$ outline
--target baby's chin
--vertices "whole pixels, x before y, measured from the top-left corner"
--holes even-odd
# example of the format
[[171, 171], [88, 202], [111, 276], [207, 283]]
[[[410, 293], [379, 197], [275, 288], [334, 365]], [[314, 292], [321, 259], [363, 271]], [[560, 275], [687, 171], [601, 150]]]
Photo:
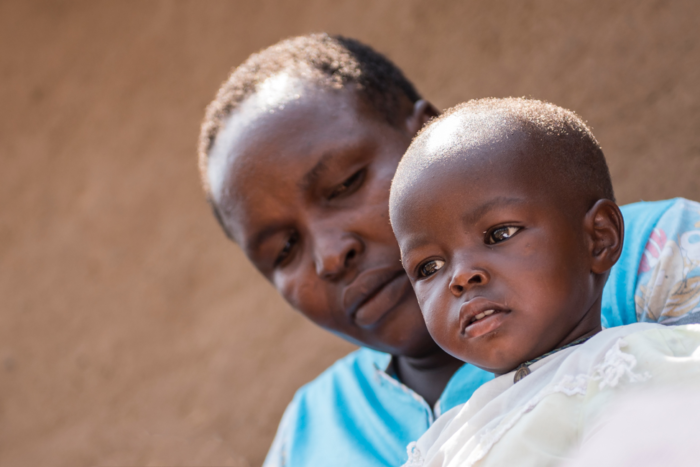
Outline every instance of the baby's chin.
[[492, 373], [496, 376], [499, 376], [510, 373], [518, 368], [522, 362], [514, 365], [510, 363], [504, 365], [500, 363], [484, 363], [482, 362], [479, 364], [471, 362], [465, 362], [471, 364], [487, 372]]
[[509, 373], [517, 369], [523, 362], [527, 361], [525, 354], [520, 352], [509, 351], [506, 349], [498, 349], [490, 348], [490, 355], [479, 354], [475, 352], [468, 352], [463, 348], [458, 349], [454, 352], [442, 347], [454, 357], [488, 372], [495, 374], [497, 376]]

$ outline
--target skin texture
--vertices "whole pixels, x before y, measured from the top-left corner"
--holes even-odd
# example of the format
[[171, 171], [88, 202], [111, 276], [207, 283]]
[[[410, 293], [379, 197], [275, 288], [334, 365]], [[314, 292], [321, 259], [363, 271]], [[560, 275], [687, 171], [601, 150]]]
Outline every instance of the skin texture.
[[388, 219], [388, 200], [390, 184], [399, 161], [414, 135], [428, 119], [437, 113], [429, 103], [420, 101], [414, 105], [407, 101], [405, 123], [397, 129], [377, 115], [351, 89], [325, 90], [300, 80], [282, 76], [265, 85], [238, 108], [218, 135], [210, 155], [208, 174], [212, 199], [226, 232], [237, 242], [254, 265], [276, 288], [291, 305], [316, 324], [352, 342], [392, 354], [394, 368], [401, 381], [423, 396], [431, 405], [435, 403], [450, 378], [462, 363], [442, 351], [429, 335], [410, 283], [400, 263], [400, 253]]
[[[392, 199], [391, 219], [402, 253], [402, 260], [414, 287], [431, 335], [445, 351], [458, 358], [497, 374], [507, 373], [521, 364], [582, 337], [593, 335], [601, 330], [600, 318], [602, 290], [609, 271], [621, 254], [623, 223], [619, 208], [610, 200], [583, 201], [565, 185], [542, 175], [537, 150], [528, 147], [527, 135], [513, 133], [510, 138], [497, 143], [455, 152], [452, 156], [419, 171], [411, 171], [411, 189]], [[477, 321], [471, 319], [487, 310], [496, 310], [493, 314]]]

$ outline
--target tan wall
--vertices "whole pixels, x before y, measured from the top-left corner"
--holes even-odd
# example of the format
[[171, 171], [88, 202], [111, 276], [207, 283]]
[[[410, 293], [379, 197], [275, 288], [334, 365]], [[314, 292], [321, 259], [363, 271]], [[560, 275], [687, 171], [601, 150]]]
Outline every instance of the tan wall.
[[697, 1], [435, 1], [400, 0], [226, 1], [55, 1], [1, 0], [0, 15], [0, 466], [260, 465], [281, 412], [295, 390], [352, 347], [310, 325], [287, 307], [219, 231], [200, 193], [195, 166], [195, 142], [203, 109], [230, 68], [254, 51], [289, 35], [324, 30], [359, 37], [394, 59], [427, 97], [442, 108], [472, 97], [522, 95], [546, 99], [575, 110], [591, 123], [607, 154], [620, 202], [681, 196], [700, 199], [700, 58], [697, 28], [700, 6]]

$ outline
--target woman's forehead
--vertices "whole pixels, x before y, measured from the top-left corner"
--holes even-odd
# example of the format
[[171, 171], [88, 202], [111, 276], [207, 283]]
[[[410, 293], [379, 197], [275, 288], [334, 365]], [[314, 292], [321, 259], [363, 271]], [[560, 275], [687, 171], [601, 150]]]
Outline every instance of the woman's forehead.
[[[215, 201], [235, 179], [237, 175], [270, 177], [276, 166], [289, 166], [290, 172], [281, 175], [286, 180], [294, 176], [303, 176], [298, 169], [310, 169], [323, 157], [352, 149], [369, 139], [382, 140], [383, 132], [396, 130], [382, 121], [377, 124], [377, 117], [361, 103], [355, 93], [348, 90], [330, 90], [316, 89], [313, 93], [307, 92], [299, 98], [272, 109], [267, 104], [258, 105], [255, 100], [246, 101], [229, 119], [217, 138], [210, 154], [207, 167], [207, 177], [212, 197]], [[265, 95], [254, 98], [269, 103]]]
[[315, 99], [304, 99], [289, 101], [285, 104], [272, 110], [248, 101], [230, 117], [217, 137], [210, 153], [207, 168], [207, 175], [210, 188], [214, 197], [219, 194], [235, 172], [245, 168], [262, 167], [266, 164], [276, 164], [283, 163], [292, 156], [297, 164], [303, 164], [306, 155], [311, 156], [316, 147], [332, 144], [333, 128], [342, 125], [347, 118], [338, 111], [338, 107], [319, 106]]
[[363, 119], [351, 108], [318, 106], [319, 102], [306, 102], [302, 99], [274, 112], [256, 116], [256, 122], [246, 121], [239, 125], [236, 119], [247, 116], [237, 113], [229, 121], [213, 150], [207, 167], [212, 199], [231, 232], [248, 233], [249, 228], [265, 228], [264, 225], [297, 214], [305, 208], [305, 192], [311, 192], [329, 174], [340, 172], [361, 157], [368, 157], [384, 140], [381, 128], [373, 120]]

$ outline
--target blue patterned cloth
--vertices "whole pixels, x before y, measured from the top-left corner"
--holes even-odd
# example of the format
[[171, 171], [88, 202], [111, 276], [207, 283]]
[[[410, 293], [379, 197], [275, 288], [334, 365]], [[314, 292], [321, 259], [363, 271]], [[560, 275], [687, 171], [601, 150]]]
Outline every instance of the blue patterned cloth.
[[673, 325], [700, 322], [700, 244], [700, 203], [677, 198], [659, 219], [648, 240], [639, 265], [635, 293], [635, 303], [636, 317], [637, 321], [656, 322]]
[[[390, 355], [363, 348], [350, 354], [337, 362], [317, 378], [299, 390], [285, 412], [264, 467], [363, 467], [398, 466], [407, 461], [406, 446], [420, 437], [440, 414], [466, 401], [479, 386], [493, 378], [492, 374], [466, 364], [452, 377], [440, 399], [433, 409], [418, 395], [386, 372], [391, 360]], [[692, 320], [700, 307], [700, 204], [682, 199], [636, 203], [622, 207], [625, 224], [625, 240], [621, 257], [611, 273], [604, 291], [602, 318], [605, 328], [642, 321], [658, 321], [664, 323], [679, 323]]]

